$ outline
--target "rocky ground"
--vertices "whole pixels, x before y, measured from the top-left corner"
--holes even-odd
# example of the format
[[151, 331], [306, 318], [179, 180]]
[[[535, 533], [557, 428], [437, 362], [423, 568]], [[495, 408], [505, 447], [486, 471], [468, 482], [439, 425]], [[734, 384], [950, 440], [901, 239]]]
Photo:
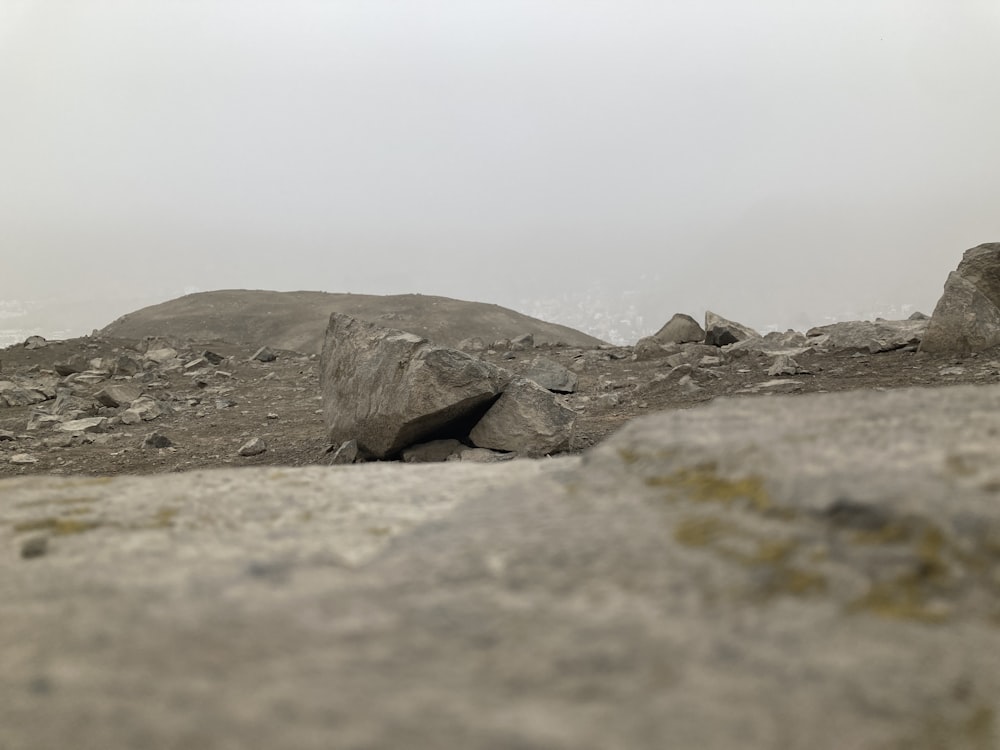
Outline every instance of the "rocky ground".
[[[0, 351], [0, 477], [33, 474], [144, 474], [228, 466], [327, 464], [330, 459], [321, 410], [317, 355], [277, 350], [273, 361], [253, 360], [254, 348], [215, 341], [141, 340], [95, 336], [49, 343], [36, 349], [17, 345]], [[574, 454], [600, 442], [632, 418], [662, 410], [683, 409], [723, 396], [762, 398], [774, 393], [798, 393], [1000, 382], [1000, 351], [992, 350], [963, 357], [921, 354], [912, 345], [873, 354], [870, 347], [833, 345], [814, 337], [808, 346], [795, 348], [791, 366], [772, 376], [778, 359], [774, 350], [685, 344], [650, 352], [648, 346], [582, 348], [549, 344], [517, 350], [487, 349], [475, 355], [520, 374], [540, 358], [563, 365], [578, 376], [575, 392], [559, 397], [579, 415], [570, 447]], [[113, 386], [125, 387], [128, 401], [115, 402]], [[257, 437], [265, 449], [255, 449], [239, 450]], [[207, 351], [220, 356], [216, 364], [201, 356]], [[143, 399], [138, 408], [128, 406], [136, 395]]]

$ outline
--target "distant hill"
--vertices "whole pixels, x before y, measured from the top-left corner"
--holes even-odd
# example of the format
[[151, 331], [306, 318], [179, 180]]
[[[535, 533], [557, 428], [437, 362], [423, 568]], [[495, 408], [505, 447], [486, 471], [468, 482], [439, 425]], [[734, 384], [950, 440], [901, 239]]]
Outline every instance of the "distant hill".
[[147, 336], [170, 336], [195, 340], [220, 340], [238, 344], [261, 345], [310, 353], [321, 352], [328, 318], [332, 312], [344, 313], [373, 323], [413, 333], [445, 346], [456, 346], [462, 339], [478, 336], [486, 342], [531, 333], [537, 343], [564, 343], [572, 346], [593, 347], [606, 342], [571, 328], [543, 321], [497, 305], [415, 294], [382, 296], [308, 291], [282, 292], [259, 290], [219, 290], [188, 295], [124, 315], [101, 330], [102, 334], [124, 338], [141, 338]]

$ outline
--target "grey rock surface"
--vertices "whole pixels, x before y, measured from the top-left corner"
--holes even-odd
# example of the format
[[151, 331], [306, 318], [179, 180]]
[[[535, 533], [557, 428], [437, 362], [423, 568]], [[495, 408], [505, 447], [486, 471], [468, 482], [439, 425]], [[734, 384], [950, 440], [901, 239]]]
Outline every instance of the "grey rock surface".
[[678, 312], [658, 331], [652, 335], [654, 339], [664, 344], [675, 343], [681, 344], [686, 343], [699, 343], [705, 341], [706, 332], [693, 317]]
[[928, 327], [928, 321], [918, 319], [895, 321], [882, 320], [872, 321], [846, 321], [813, 328], [806, 332], [812, 346], [821, 346], [828, 349], [854, 349], [867, 351], [872, 354], [918, 345]]
[[967, 250], [957, 268], [946, 280], [943, 293], [933, 312], [920, 346], [921, 350], [931, 353], [949, 353], [962, 354], [994, 347], [1000, 344], [1000, 243], [988, 243]]
[[557, 393], [572, 393], [576, 390], [578, 383], [578, 375], [555, 361], [545, 357], [538, 356], [534, 358], [521, 375], [548, 390]]
[[501, 396], [490, 408], [469, 433], [469, 438], [476, 447], [515, 453], [521, 456], [536, 457], [568, 450], [576, 420], [576, 413], [561, 403], [556, 395], [531, 380], [517, 378], [508, 385]]
[[362, 451], [378, 458], [390, 457], [409, 445], [436, 437], [435, 433], [485, 410], [510, 379], [503, 370], [463, 352], [436, 346], [413, 334], [381, 327], [334, 312], [331, 316], [321, 360], [320, 382], [323, 396], [324, 418], [331, 444], [354, 438]]
[[407, 463], [421, 463], [446, 461], [453, 455], [460, 453], [465, 446], [456, 439], [443, 439], [415, 445], [403, 450], [401, 456], [403, 461]]
[[711, 311], [707, 311], [705, 317], [705, 344], [718, 347], [734, 344], [749, 339], [760, 338], [760, 334], [756, 330], [731, 320], [725, 318]]
[[[0, 481], [0, 739], [5, 750], [59, 747], [227, 748], [605, 748], [982, 750], [1000, 745], [1000, 583], [1000, 385], [727, 400], [641, 419], [583, 457], [483, 465], [376, 465], [296, 469], [261, 468], [108, 479], [36, 477]], [[29, 541], [44, 554], [21, 557]]]

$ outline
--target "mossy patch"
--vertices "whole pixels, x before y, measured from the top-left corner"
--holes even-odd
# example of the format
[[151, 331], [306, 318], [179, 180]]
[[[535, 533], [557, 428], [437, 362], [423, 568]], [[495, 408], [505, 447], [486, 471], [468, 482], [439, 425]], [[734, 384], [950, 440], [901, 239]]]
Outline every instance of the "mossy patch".
[[762, 477], [752, 475], [736, 478], [721, 477], [714, 462], [690, 468], [682, 468], [670, 474], [648, 477], [644, 482], [650, 487], [667, 489], [675, 491], [685, 499], [706, 503], [719, 503], [727, 507], [736, 504], [745, 504], [755, 511], [764, 512], [773, 509], [774, 505], [766, 488]]

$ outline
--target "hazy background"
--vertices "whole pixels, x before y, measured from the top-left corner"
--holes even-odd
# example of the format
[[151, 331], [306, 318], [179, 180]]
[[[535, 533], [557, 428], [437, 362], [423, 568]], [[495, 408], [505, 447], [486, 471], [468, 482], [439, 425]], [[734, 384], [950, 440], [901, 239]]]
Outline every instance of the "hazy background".
[[827, 319], [932, 309], [947, 274], [969, 246], [1000, 239], [1000, 72], [1000, 4], [992, 0], [753, 0], [537, 0], [281, 1], [223, 0], [0, 0], [0, 328], [24, 322], [84, 333], [134, 308], [197, 290], [238, 287], [387, 293], [418, 292], [494, 302], [624, 339], [657, 328], [676, 310], [700, 316], [707, 307], [754, 326], [804, 327]]

